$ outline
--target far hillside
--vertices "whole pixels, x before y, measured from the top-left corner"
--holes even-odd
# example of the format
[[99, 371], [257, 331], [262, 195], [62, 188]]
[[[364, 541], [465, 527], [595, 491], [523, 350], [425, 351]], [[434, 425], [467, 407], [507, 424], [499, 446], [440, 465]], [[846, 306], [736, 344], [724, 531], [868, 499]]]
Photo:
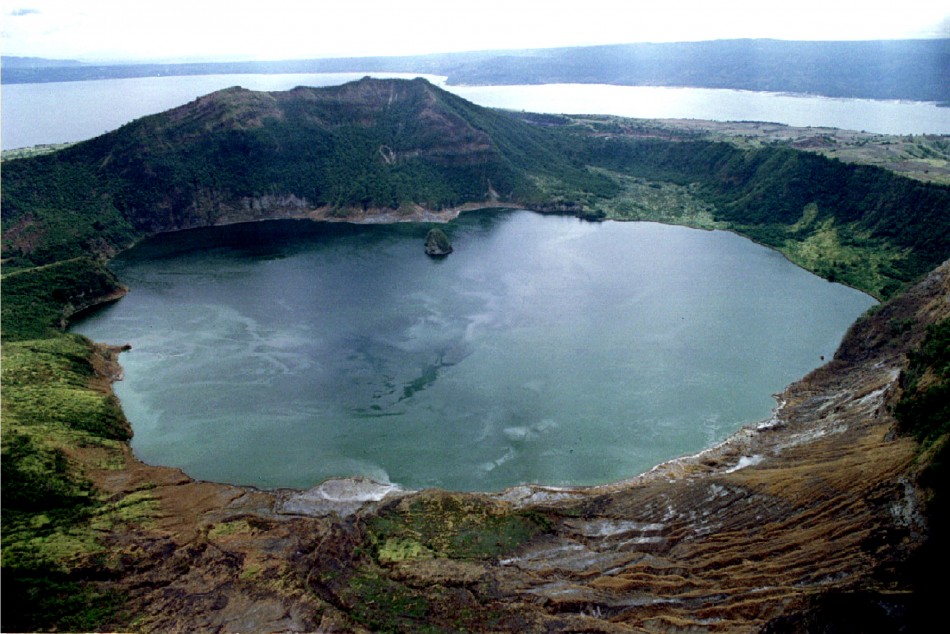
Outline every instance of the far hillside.
[[462, 210], [483, 207], [516, 207], [602, 219], [650, 220], [733, 230], [780, 250], [794, 261], [826, 277], [885, 298], [950, 256], [950, 187], [913, 180], [874, 166], [856, 165], [783, 146], [747, 147], [685, 135], [639, 136], [636, 122], [515, 113], [480, 107], [424, 81], [365, 79], [340, 86], [267, 93], [234, 88], [213, 93], [180, 107], [127, 124], [114, 132], [44, 155], [4, 161], [2, 175], [2, 240], [5, 271], [14, 271], [82, 256], [108, 257], [145, 236], [182, 229], [277, 218], [395, 221], [453, 217]]
[[90, 65], [51, 60], [47, 65], [33, 58], [3, 58], [0, 79], [5, 84], [160, 76], [253, 73], [408, 72], [447, 76], [450, 84], [497, 85], [558, 83], [597, 83], [626, 85], [698, 87], [800, 93], [837, 97], [950, 102], [950, 83], [946, 80], [950, 63], [950, 39], [858, 41], [788, 41], [764, 39], [741, 39], [695, 42], [622, 44], [602, 46], [474, 52], [402, 57], [377, 57], [217, 63]]

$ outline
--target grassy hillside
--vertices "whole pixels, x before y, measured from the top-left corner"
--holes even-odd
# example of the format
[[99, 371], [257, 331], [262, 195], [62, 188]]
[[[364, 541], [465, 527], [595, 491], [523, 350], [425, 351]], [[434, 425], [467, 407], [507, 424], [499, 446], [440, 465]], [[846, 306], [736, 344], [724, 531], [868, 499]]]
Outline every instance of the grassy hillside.
[[701, 201], [718, 224], [782, 251], [793, 261], [828, 279], [844, 282], [880, 297], [889, 297], [905, 284], [944, 261], [950, 254], [950, 187], [911, 180], [878, 167], [851, 164], [785, 147], [763, 147], [745, 151], [727, 143], [704, 141], [669, 141], [612, 137], [587, 139], [585, 162], [621, 174], [689, 189], [691, 199]]
[[545, 199], [535, 182], [539, 178], [569, 182], [573, 191], [612, 194], [613, 182], [569, 161], [548, 132], [499, 112], [481, 108], [420, 80], [409, 82], [369, 80], [323, 89], [299, 88], [283, 93], [258, 93], [237, 88], [221, 91], [166, 113], [144, 118], [106, 135], [50, 155], [5, 162], [3, 173], [3, 255], [15, 264], [43, 264], [89, 252], [107, 253], [126, 246], [141, 235], [226, 221], [259, 219], [279, 209], [298, 211], [325, 208], [342, 217], [355, 210], [409, 211], [418, 206], [436, 210], [472, 202], [534, 203]]
[[[340, 86], [266, 93], [234, 88], [217, 92], [170, 111], [140, 119], [101, 137], [49, 154], [4, 162], [2, 195], [3, 255], [7, 271], [88, 255], [108, 257], [141, 237], [163, 231], [275, 217], [304, 216], [318, 209], [325, 217], [380, 213], [407, 218], [420, 209], [437, 210], [471, 204], [508, 204], [597, 218], [637, 218], [730, 228], [783, 251], [795, 262], [830, 279], [843, 281], [883, 298], [950, 256], [950, 187], [914, 181], [871, 166], [849, 164], [785, 147], [764, 146], [745, 149], [710, 140], [646, 139], [611, 133], [611, 129], [562, 117], [503, 112], [479, 107], [421, 80], [365, 80]], [[684, 201], [690, 212], [671, 215], [668, 202]], [[656, 187], [677, 195], [658, 205]]]
[[[908, 180], [881, 169], [853, 165], [784, 148], [768, 147], [746, 150], [711, 141], [647, 140], [605, 133], [567, 118], [499, 112], [479, 107], [422, 82], [365, 80], [339, 87], [264, 94], [231, 88], [170, 111], [136, 121], [110, 134], [45, 155], [5, 161], [2, 169], [3, 507], [3, 576], [5, 596], [26, 607], [15, 614], [5, 609], [3, 630], [94, 629], [121, 622], [122, 596], [99, 594], [95, 581], [104, 574], [120, 574], [121, 562], [111, 562], [102, 538], [116, 523], [140, 521], [149, 508], [147, 494], [105, 500], [83, 473], [76, 455], [92, 451], [101, 465], [122, 465], [120, 449], [129, 436], [129, 428], [107, 384], [108, 354], [87, 340], [61, 331], [72, 314], [125, 292], [103, 262], [144, 235], [217, 223], [305, 214], [318, 207], [344, 219], [354, 213], [403, 213], [475, 203], [504, 203], [595, 218], [642, 219], [732, 229], [778, 248], [809, 269], [884, 297], [950, 256], [950, 188]], [[372, 526], [387, 554], [412, 532], [394, 521]], [[499, 528], [500, 534], [528, 534], [544, 528], [528, 517]], [[925, 395], [934, 362], [922, 355], [915, 391]], [[919, 407], [905, 404], [909, 422]], [[424, 547], [441, 546], [434, 536]]]

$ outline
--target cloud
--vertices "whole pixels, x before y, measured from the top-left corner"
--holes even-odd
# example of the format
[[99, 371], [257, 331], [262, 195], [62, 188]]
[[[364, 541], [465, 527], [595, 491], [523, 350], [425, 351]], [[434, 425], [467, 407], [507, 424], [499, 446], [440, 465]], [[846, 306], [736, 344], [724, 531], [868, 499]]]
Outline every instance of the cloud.
[[23, 3], [7, 15], [24, 18], [3, 21], [3, 53], [12, 55], [72, 58], [88, 61], [117, 60], [172, 60], [277, 59], [416, 54], [469, 50], [536, 48], [645, 41], [668, 41], [760, 37], [784, 39], [871, 39], [927, 36], [945, 29], [950, 11], [932, 0], [908, 0], [879, 11], [868, 12], [864, 0], [799, 0], [794, 3], [764, 3], [759, 0], [667, 0], [661, 3], [639, 0], [548, 0], [544, 4], [514, 0], [480, 0], [476, 3], [453, 3], [440, 0], [159, 0], [11, 0]]
[[947, 16], [937, 24], [929, 31], [925, 31], [921, 34], [926, 37], [945, 38], [950, 38], [950, 16]]

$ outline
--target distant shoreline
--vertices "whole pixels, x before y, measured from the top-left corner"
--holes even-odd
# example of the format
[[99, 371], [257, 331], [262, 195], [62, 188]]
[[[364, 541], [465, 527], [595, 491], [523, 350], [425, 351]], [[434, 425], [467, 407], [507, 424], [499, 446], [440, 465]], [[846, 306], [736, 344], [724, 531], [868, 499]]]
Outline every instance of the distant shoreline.
[[830, 97], [933, 102], [945, 107], [950, 103], [950, 84], [939, 74], [950, 51], [950, 38], [876, 41], [788, 41], [768, 39], [739, 39], [695, 42], [639, 43], [563, 48], [487, 51], [393, 57], [368, 57], [267, 61], [171, 63], [87, 64], [72, 60], [2, 57], [0, 81], [5, 84], [59, 82], [125, 78], [219, 74], [259, 74], [365, 72], [405, 72], [448, 76], [449, 85], [512, 85], [566, 83], [602, 83], [611, 85], [714, 88], [815, 95]]

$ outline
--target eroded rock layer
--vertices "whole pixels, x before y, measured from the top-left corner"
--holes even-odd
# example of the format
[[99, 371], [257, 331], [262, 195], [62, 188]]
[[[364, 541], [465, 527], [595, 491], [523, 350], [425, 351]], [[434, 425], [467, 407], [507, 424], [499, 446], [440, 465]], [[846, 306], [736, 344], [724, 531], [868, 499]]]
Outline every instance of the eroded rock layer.
[[[848, 619], [851, 625], [905, 623], [914, 589], [903, 569], [910, 555], [927, 538], [927, 525], [917, 478], [921, 466], [915, 441], [896, 433], [892, 412], [908, 350], [920, 344], [927, 325], [950, 316], [950, 266], [946, 263], [915, 288], [854, 324], [833, 360], [784, 390], [773, 417], [698, 455], [669, 462], [632, 480], [602, 487], [569, 490], [523, 486], [494, 495], [401, 491], [363, 481], [326, 483], [309, 492], [256, 490], [194, 481], [174, 470], [140, 464], [127, 450], [124, 469], [90, 469], [97, 485], [118, 501], [139, 495], [151, 505], [148, 519], [113, 531], [108, 538], [113, 556], [103, 566], [101, 586], [124, 591], [143, 631], [416, 631], [425, 627], [448, 631], [722, 632], [803, 630]], [[94, 466], [93, 449], [82, 460]]]

